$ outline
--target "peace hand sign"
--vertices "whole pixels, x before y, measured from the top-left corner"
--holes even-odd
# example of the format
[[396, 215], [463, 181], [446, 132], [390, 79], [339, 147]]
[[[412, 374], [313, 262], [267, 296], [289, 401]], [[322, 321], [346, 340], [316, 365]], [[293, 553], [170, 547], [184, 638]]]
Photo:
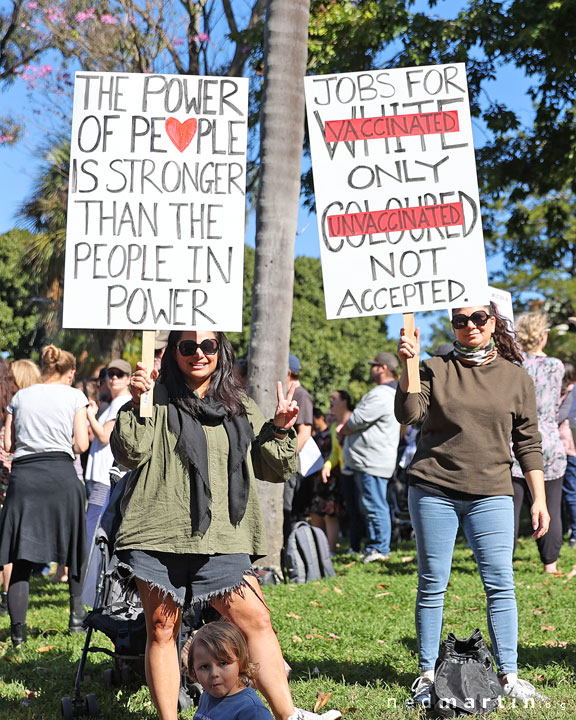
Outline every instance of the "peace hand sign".
[[277, 391], [278, 403], [274, 417], [274, 425], [287, 430], [295, 425], [298, 415], [299, 409], [297, 403], [293, 399], [294, 392], [297, 384], [293, 383], [289, 386], [286, 397], [284, 397], [282, 382], [278, 381], [277, 386]]

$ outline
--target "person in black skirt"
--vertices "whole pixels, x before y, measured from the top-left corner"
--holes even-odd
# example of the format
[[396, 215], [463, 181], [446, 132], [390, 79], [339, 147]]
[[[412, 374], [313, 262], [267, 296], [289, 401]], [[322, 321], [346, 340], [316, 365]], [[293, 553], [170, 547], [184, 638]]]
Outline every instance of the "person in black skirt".
[[5, 450], [14, 452], [11, 478], [0, 522], [0, 565], [13, 562], [12, 576], [8, 592], [8, 609], [11, 621], [11, 639], [15, 648], [27, 640], [26, 617], [29, 599], [29, 580], [34, 564], [54, 561], [69, 566], [70, 609], [69, 631], [81, 632], [84, 611], [81, 601], [81, 573], [87, 554], [87, 546], [84, 514], [85, 490], [75, 471], [73, 463], [75, 454], [84, 452], [88, 448], [87, 397], [79, 390], [71, 386], [75, 375], [76, 359], [69, 353], [49, 344], [42, 352], [42, 383], [18, 391], [9, 403], [5, 427]]

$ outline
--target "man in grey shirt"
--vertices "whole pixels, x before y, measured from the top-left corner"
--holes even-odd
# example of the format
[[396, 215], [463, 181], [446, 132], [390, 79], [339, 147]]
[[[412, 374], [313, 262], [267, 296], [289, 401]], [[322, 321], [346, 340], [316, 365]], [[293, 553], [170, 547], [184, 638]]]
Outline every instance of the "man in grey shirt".
[[391, 528], [390, 509], [386, 498], [388, 482], [395, 469], [401, 427], [394, 416], [394, 403], [398, 362], [396, 356], [388, 352], [379, 352], [373, 360], [367, 361], [370, 366], [370, 379], [377, 385], [363, 397], [339, 433], [340, 439], [347, 437], [343, 450], [345, 463], [353, 472], [365, 519], [368, 536], [365, 549], [364, 562], [387, 561], [390, 550]]

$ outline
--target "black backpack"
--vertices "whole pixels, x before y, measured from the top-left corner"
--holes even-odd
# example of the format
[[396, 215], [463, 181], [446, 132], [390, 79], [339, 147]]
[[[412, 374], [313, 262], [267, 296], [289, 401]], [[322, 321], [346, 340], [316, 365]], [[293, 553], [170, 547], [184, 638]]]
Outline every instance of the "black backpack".
[[284, 551], [283, 565], [285, 568], [290, 582], [303, 583], [314, 580], [318, 580], [324, 577], [331, 577], [336, 574], [332, 564], [328, 541], [324, 532], [304, 521], [300, 521], [295, 523], [286, 543]]
[[466, 715], [487, 714], [498, 708], [498, 698], [501, 693], [501, 687], [493, 666], [492, 656], [481, 634], [477, 628], [468, 638], [460, 639], [450, 632], [442, 644], [435, 666], [434, 682], [431, 701], [430, 716], [436, 718], [451, 718]]

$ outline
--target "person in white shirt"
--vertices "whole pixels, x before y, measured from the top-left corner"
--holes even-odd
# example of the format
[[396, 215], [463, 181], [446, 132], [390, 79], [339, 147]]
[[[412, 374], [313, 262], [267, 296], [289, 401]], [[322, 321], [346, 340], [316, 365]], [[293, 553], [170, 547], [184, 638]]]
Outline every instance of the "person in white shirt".
[[114, 458], [110, 446], [110, 437], [120, 408], [131, 400], [129, 386], [132, 370], [130, 364], [125, 359], [115, 359], [108, 363], [106, 370], [107, 384], [111, 398], [111, 402], [97, 418], [98, 406], [94, 400], [90, 400], [87, 416], [94, 436], [90, 449], [85, 475], [89, 492], [88, 504], [86, 514], [87, 536], [91, 544], [101, 514], [107, 503], [110, 487], [110, 481], [109, 474], [114, 462]]

